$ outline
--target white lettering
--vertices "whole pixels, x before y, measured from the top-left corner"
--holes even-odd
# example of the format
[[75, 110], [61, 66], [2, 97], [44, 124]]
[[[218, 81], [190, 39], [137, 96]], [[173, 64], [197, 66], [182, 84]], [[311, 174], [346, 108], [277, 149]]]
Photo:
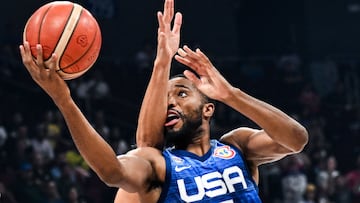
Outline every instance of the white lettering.
[[[221, 180], [222, 176], [219, 172], [214, 172], [212, 173], [206, 174], [202, 176], [202, 181], [204, 188], [210, 190], [205, 193], [208, 197], [213, 197], [225, 194], [227, 193], [227, 189], [225, 183]], [[213, 190], [211, 190], [217, 187], [221, 187], [220, 188]]]
[[202, 182], [200, 176], [194, 178], [194, 179], [198, 189], [198, 194], [193, 195], [189, 196], [188, 196], [184, 182], [184, 180], [183, 179], [177, 180], [178, 187], [180, 194], [181, 199], [185, 201], [186, 202], [190, 202], [197, 201], [201, 200], [204, 196], [205, 194], [205, 190], [203, 186], [202, 187]]
[[[235, 192], [235, 185], [241, 183], [243, 188], [246, 189], [247, 185], [242, 171], [239, 167], [233, 166], [228, 168], [224, 169], [223, 174], [222, 174], [217, 171], [206, 174], [202, 176], [198, 176], [194, 177], [194, 179], [197, 189], [197, 194], [188, 195], [185, 183], [184, 184], [184, 179], [177, 180], [178, 187], [181, 199], [186, 202], [191, 202], [198, 201], [203, 199], [205, 195], [210, 198], [226, 194], [228, 192], [230, 193]], [[232, 203], [232, 199], [224, 202], [225, 203]], [[190, 182], [186, 184], [191, 184]]]
[[[223, 177], [226, 183], [227, 187], [228, 188], [230, 193], [235, 192], [235, 190], [234, 185], [240, 182], [245, 190], [247, 188], [247, 184], [245, 180], [241, 169], [236, 166], [232, 166], [234, 167], [226, 168], [223, 173]], [[237, 176], [232, 178], [230, 178], [230, 174], [235, 174], [236, 172]]]
[[234, 201], [232, 200], [225, 200], [227, 201], [218, 202], [221, 203], [234, 203]]

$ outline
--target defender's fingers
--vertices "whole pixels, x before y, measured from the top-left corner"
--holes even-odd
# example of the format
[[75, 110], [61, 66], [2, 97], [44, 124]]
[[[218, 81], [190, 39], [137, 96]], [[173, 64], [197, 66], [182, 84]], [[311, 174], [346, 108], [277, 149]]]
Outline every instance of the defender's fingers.
[[180, 32], [181, 27], [182, 23], [182, 14], [179, 12], [177, 12], [175, 16], [175, 18], [174, 23], [172, 31], [175, 34], [179, 34]]
[[172, 0], [165, 0], [164, 7], [164, 17], [165, 22], [170, 23], [173, 17], [174, 13], [174, 1]]
[[157, 11], [157, 16], [159, 28], [160, 31], [161, 29], [161, 31], [165, 29], [165, 23], [163, 19], [163, 14], [159, 11], [158, 13]]
[[174, 16], [174, 0], [170, 0], [169, 5], [169, 9], [168, 7], [169, 11], [168, 9], [169, 13], [169, 20], [168, 18], [169, 22], [171, 22]]

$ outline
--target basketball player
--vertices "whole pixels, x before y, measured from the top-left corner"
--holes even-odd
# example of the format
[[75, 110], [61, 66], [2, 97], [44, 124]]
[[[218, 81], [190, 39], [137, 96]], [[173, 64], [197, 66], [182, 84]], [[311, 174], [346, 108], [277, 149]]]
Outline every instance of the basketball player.
[[[179, 50], [174, 59], [194, 70], [199, 77], [188, 71], [183, 72], [186, 77], [176, 77], [168, 81], [171, 61], [174, 53], [167, 32], [178, 33], [181, 23], [181, 14], [176, 15], [173, 31], [169, 27], [174, 12], [169, 12], [173, 7], [167, 5], [173, 5], [173, 0], [166, 0], [164, 14], [158, 13], [159, 25], [159, 44], [153, 72], [143, 103], [139, 118], [139, 148], [117, 157], [111, 148], [94, 129], [89, 123], [71, 97], [69, 89], [66, 84], [55, 71], [55, 65], [56, 55], [52, 56], [50, 63], [45, 67], [42, 57], [42, 49], [40, 45], [37, 46], [38, 55], [36, 61], [33, 60], [27, 41], [20, 47], [23, 63], [36, 83], [51, 97], [63, 115], [77, 148], [89, 165], [106, 184], [113, 187], [118, 187], [130, 193], [135, 193], [134, 197], [140, 202], [261, 202], [257, 192], [258, 174], [258, 165], [278, 160], [287, 155], [300, 152], [308, 141], [307, 133], [304, 127], [280, 110], [253, 97], [228, 83], [200, 50], [194, 51], [185, 46]], [[210, 126], [209, 122], [215, 110], [214, 104], [209, 102], [209, 98], [222, 102], [236, 110], [258, 124], [263, 129], [254, 129], [243, 127], [235, 129], [221, 137], [220, 141], [210, 140]], [[173, 148], [161, 151], [162, 131], [165, 127], [165, 138], [173, 143]], [[167, 89], [161, 85], [167, 81]], [[144, 147], [140, 145], [151, 145], [155, 147]], [[155, 95], [164, 95], [156, 98]]]
[[[290, 137], [292, 133], [288, 133], [289, 138], [274, 137], [275, 139], [266, 134], [264, 130], [258, 130], [246, 128], [242, 128], [236, 129], [222, 136], [221, 141], [237, 146], [235, 150], [240, 150], [239, 154], [243, 154], [243, 158], [240, 162], [248, 166], [247, 177], [255, 189], [257, 186], [259, 177], [257, 166], [264, 163], [278, 160], [288, 154], [299, 152], [307, 142], [307, 133], [305, 129], [292, 119], [285, 115], [279, 110], [253, 98], [238, 90], [251, 100], [246, 102], [250, 107], [253, 99], [254, 99], [254, 113], [249, 108], [247, 116], [257, 120], [267, 126], [266, 129], [280, 129], [268, 131], [272, 134], [284, 134], [281, 136], [286, 136], [286, 131], [291, 130], [292, 124], [295, 128], [294, 135], [299, 137]], [[138, 126], [136, 137], [137, 147], [155, 147], [161, 150], [164, 144], [163, 125], [165, 117], [163, 117], [166, 107], [171, 108], [172, 104], [167, 101], [158, 102], [162, 98], [167, 98], [168, 93], [164, 89], [158, 87], [164, 87], [168, 81], [170, 65], [158, 72], [157, 66], [154, 66], [154, 70], [147, 89], [142, 105], [138, 124], [144, 124]], [[210, 73], [214, 72], [219, 79], [229, 88], [233, 88], [219, 74], [208, 59], [198, 49], [195, 53], [186, 47], [183, 48], [189, 52], [179, 49], [179, 54], [183, 57], [175, 56], [178, 61], [192, 68], [200, 74], [204, 71], [204, 75], [200, 80], [189, 72], [186, 74], [200, 85], [197, 85], [211, 95], [212, 92], [211, 85], [208, 85], [209, 89], [207, 89], [207, 84], [201, 85], [201, 79], [207, 79], [206, 69], [212, 70]], [[190, 140], [186, 143], [183, 143], [186, 137], [180, 133], [177, 141], [184, 145], [184, 149], [190, 148], [197, 140], [203, 138], [192, 138], [191, 134], [197, 135], [197, 131], [205, 131], [198, 134], [204, 133], [207, 140], [209, 135], [208, 117], [205, 122], [207, 127], [196, 126], [193, 132], [185, 127], [180, 127], [179, 132], [188, 130]], [[120, 188], [116, 196], [114, 203], [134, 203], [141, 202], [138, 193], [129, 193]], [[280, 113], [275, 117], [280, 117], [290, 128], [281, 130], [281, 123], [272, 126], [271, 122], [272, 114], [266, 115], [262, 119], [254, 117], [260, 117], [262, 113], [266, 113], [266, 111]], [[167, 41], [171, 47], [176, 48], [175, 44], [179, 45], [179, 35], [169, 37], [169, 32], [163, 32], [167, 34]], [[189, 165], [178, 168], [174, 167], [176, 177], [182, 176], [175, 170], [190, 170], [186, 167], [193, 166]], [[174, 120], [181, 118], [170, 111], [168, 114], [168, 119], [174, 118]], [[172, 127], [167, 127], [168, 138], [171, 138], [171, 130], [175, 129], [176, 124]], [[260, 202], [260, 200], [246, 201], [246, 197], [240, 202]], [[229, 105], [241, 112], [240, 102], [237, 107]], [[199, 174], [188, 174], [183, 176], [193, 177]], [[174, 199], [167, 199], [166, 202], [178, 202]], [[206, 102], [208, 98], [200, 92]], [[159, 43], [158, 51], [164, 46]], [[183, 122], [183, 126], [192, 122]], [[181, 148], [178, 144], [178, 147], [175, 140], [175, 147]], [[159, 26], [163, 22], [159, 18]], [[208, 150], [213, 152], [220, 149], [217, 149]], [[291, 148], [291, 143], [294, 144], [295, 148]], [[173, 50], [170, 56], [176, 53]], [[181, 121], [186, 119], [185, 114]], [[258, 195], [253, 193], [254, 197], [258, 197]], [[217, 203], [220, 200], [212, 200]], [[296, 145], [297, 140], [301, 141]], [[204, 65], [204, 70], [200, 68]], [[166, 12], [166, 6], [163, 11]], [[221, 94], [220, 90], [217, 94]], [[265, 122], [268, 118], [269, 122]], [[187, 94], [183, 92], [180, 94]], [[194, 155], [189, 154], [190, 157]], [[255, 112], [260, 111], [260, 113]]]

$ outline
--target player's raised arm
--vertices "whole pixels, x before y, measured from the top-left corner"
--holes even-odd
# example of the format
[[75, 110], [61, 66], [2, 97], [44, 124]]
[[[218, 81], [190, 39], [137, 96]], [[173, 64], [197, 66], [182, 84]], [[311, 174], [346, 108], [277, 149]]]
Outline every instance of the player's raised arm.
[[[165, 0], [163, 12], [158, 12], [157, 17], [159, 26], [158, 29], [158, 41], [157, 52], [151, 77], [144, 96], [138, 120], [138, 124], [136, 136], [136, 142], [138, 147], [150, 146], [160, 149], [163, 147], [164, 141], [164, 124], [166, 119], [167, 107], [167, 86], [170, 73], [170, 68], [173, 56], [175, 55], [179, 47], [180, 37], [180, 30], [182, 22], [182, 17], [181, 13], [174, 13], [174, 0]], [[171, 24], [174, 19], [173, 27], [171, 29]]]
[[[141, 188], [152, 172], [152, 168], [149, 167], [149, 163], [140, 159], [136, 159], [131, 156], [130, 157], [125, 156], [119, 160], [109, 144], [99, 135], [91, 125], [77, 106], [71, 97], [69, 88], [63, 79], [59, 76], [55, 70], [56, 55], [53, 55], [48, 66], [45, 66], [42, 55], [42, 49], [40, 45], [37, 45], [37, 59], [34, 61], [30, 51], [29, 43], [25, 42], [20, 46], [20, 50], [23, 63], [33, 79], [52, 99], [59, 109], [62, 114], [70, 132], [73, 140], [80, 153], [89, 165], [104, 182], [111, 186], [115, 186], [126, 185], [129, 190], [135, 190]], [[141, 174], [137, 174], [135, 169], [128, 166], [132, 166], [141, 171]], [[134, 175], [136, 175], [137, 179], [133, 179]]]
[[256, 165], [267, 162], [276, 160], [281, 158], [288, 154], [299, 152], [303, 149], [308, 140], [308, 135], [306, 130], [301, 124], [277, 108], [271, 105], [257, 99], [247, 94], [238, 88], [232, 86], [220, 73], [209, 60], [207, 56], [198, 49], [195, 52], [186, 46], [184, 46], [175, 57], [180, 62], [194, 70], [200, 76], [199, 78], [189, 71], [183, 73], [195, 84], [197, 88], [209, 97], [216, 100], [220, 101], [241, 113], [259, 125], [264, 130], [258, 130], [246, 128], [237, 129], [224, 136], [225, 141], [237, 144], [246, 154], [247, 159], [253, 160]]

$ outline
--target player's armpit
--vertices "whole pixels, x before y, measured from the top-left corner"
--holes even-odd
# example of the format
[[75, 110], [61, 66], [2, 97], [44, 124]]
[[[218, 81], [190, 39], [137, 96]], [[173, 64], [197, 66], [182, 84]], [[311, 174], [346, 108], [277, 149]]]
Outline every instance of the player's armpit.
[[[159, 182], [163, 181], [159, 175], [160, 171], [162, 167], [158, 167], [157, 163], [161, 163], [165, 161], [162, 156], [160, 151], [154, 148], [147, 147], [143, 148], [139, 148], [131, 151], [124, 155], [117, 156], [121, 167], [121, 178], [114, 182], [111, 186], [123, 188], [126, 192], [137, 192], [139, 193], [146, 192], [153, 187], [153, 182]], [[161, 180], [157, 180], [159, 176]], [[162, 166], [165, 166], [164, 162]]]

